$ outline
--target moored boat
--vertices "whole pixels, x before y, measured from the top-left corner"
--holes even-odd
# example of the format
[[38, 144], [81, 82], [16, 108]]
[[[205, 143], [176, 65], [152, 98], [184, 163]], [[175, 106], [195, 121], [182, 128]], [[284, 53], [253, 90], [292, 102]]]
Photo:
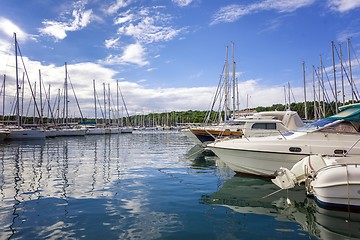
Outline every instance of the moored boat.
[[35, 129], [17, 128], [11, 128], [13, 129], [9, 129], [9, 133], [7, 137], [7, 139], [12, 140], [16, 140], [35, 139], [45, 139], [46, 135], [44, 130], [39, 129]]
[[360, 136], [359, 132], [360, 116], [360, 104], [353, 104], [342, 107], [339, 113], [330, 117], [316, 121], [294, 131], [290, 131], [276, 136], [262, 137], [252, 137], [243, 139], [219, 140], [206, 146], [211, 150], [234, 171], [238, 173], [242, 173], [265, 176], [269, 177], [274, 176], [275, 171], [282, 167], [290, 169], [297, 162], [307, 156], [316, 154], [325, 155], [334, 155], [341, 156], [346, 153], [351, 149], [351, 153], [356, 155], [360, 153], [360, 145], [353, 146]]
[[335, 209], [343, 209], [353, 211], [360, 211], [360, 193], [358, 190], [360, 187], [360, 155], [355, 155], [339, 157], [333, 157], [316, 155], [312, 155], [304, 158], [293, 166], [290, 170], [286, 168], [280, 168], [275, 179], [272, 179], [273, 183], [283, 189], [288, 189], [305, 182], [306, 194], [315, 198], [318, 204], [326, 208]]

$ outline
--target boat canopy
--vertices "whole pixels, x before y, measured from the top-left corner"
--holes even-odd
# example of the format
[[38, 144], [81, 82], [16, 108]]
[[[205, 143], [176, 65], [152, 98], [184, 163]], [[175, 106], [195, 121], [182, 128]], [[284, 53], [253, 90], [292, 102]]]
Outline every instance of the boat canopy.
[[342, 119], [346, 121], [355, 122], [360, 122], [360, 104], [350, 104], [352, 105], [342, 106], [344, 107], [339, 109], [342, 110], [337, 114], [334, 115], [328, 118], [330, 118], [340, 120], [338, 119]]
[[353, 104], [345, 106], [341, 107], [339, 113], [329, 117], [321, 119], [312, 123], [308, 124], [301, 128], [297, 129], [297, 131], [303, 131], [310, 132], [315, 131], [348, 132], [358, 132], [360, 127], [360, 104]]

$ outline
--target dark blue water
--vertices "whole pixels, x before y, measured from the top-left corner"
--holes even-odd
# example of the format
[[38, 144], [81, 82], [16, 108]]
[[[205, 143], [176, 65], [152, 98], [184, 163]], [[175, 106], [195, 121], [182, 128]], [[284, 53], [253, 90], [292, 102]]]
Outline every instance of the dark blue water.
[[284, 191], [265, 197], [279, 189], [267, 180], [241, 176], [234, 176], [233, 172], [208, 152], [204, 152], [179, 132], [167, 132], [137, 132], [130, 134], [49, 139], [39, 142], [8, 142], [0, 145], [0, 239], [175, 239], [336, 239], [360, 237], [360, 217], [352, 213], [335, 212], [319, 208], [312, 199], [306, 199], [303, 189], [296, 189], [288, 192]]

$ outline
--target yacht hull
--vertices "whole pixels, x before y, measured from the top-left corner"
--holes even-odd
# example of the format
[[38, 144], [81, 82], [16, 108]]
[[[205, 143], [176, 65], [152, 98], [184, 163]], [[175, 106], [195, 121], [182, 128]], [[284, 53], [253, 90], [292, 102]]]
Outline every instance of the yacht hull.
[[353, 145], [359, 138], [359, 134], [342, 134], [320, 133], [295, 133], [291, 136], [278, 136], [231, 140], [215, 142], [206, 146], [211, 150], [234, 171], [238, 173], [244, 173], [265, 176], [274, 176], [274, 173], [281, 167], [291, 169], [294, 164], [307, 156], [315, 154], [326, 155], [333, 155], [337, 154], [341, 155], [349, 151], [352, 154], [360, 154], [360, 144]]

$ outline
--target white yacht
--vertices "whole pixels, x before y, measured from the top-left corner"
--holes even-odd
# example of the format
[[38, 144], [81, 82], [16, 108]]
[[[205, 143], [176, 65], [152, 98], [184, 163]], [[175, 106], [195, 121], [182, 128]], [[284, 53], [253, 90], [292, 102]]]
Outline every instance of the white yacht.
[[7, 139], [12, 140], [16, 140], [35, 139], [45, 139], [46, 135], [44, 130], [39, 129], [35, 129], [17, 128], [10, 128], [9, 131], [9, 135], [8, 133]]
[[359, 132], [360, 124], [360, 104], [351, 104], [340, 108], [340, 112], [333, 116], [316, 121], [294, 131], [290, 131], [276, 136], [262, 137], [255, 137], [227, 140], [219, 140], [206, 146], [211, 150], [234, 171], [238, 173], [244, 173], [253, 175], [270, 176], [274, 176], [275, 171], [282, 167], [290, 169], [295, 163], [307, 156], [315, 154], [326, 155], [335, 155], [342, 156], [351, 149], [351, 154], [355, 155], [360, 154], [360, 144], [356, 144], [360, 136]]

